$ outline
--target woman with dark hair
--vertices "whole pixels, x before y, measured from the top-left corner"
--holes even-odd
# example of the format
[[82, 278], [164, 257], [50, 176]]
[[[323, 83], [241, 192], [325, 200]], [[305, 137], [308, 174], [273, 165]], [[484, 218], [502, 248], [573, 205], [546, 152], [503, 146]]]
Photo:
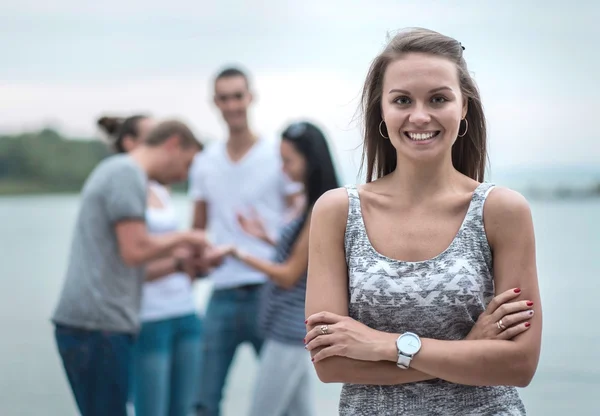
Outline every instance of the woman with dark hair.
[[411, 29], [398, 33], [374, 61], [366, 78], [363, 95], [364, 133], [364, 157], [367, 163], [367, 184], [328, 191], [315, 205], [312, 215], [306, 308], [308, 333], [306, 339], [318, 376], [324, 382], [344, 382], [339, 405], [340, 415], [377, 414], [384, 415], [525, 415], [525, 409], [516, 388], [528, 386], [536, 371], [540, 352], [542, 322], [532, 221], [528, 203], [519, 193], [483, 182], [487, 157], [486, 126], [480, 95], [467, 67], [463, 47], [457, 40], [427, 29]]
[[126, 153], [133, 149], [139, 142], [140, 137], [145, 137], [154, 124], [154, 120], [148, 116], [140, 114], [125, 118], [104, 116], [97, 120], [97, 124], [109, 137], [112, 146], [117, 153]]
[[[141, 327], [134, 347], [132, 386], [131, 394], [136, 414], [140, 416], [186, 416], [192, 411], [195, 395], [198, 390], [202, 326], [202, 322], [197, 314], [192, 289], [192, 279], [196, 276], [201, 260], [189, 263], [188, 258], [194, 255], [183, 247], [171, 255], [149, 263], [146, 268], [147, 279], [143, 286], [142, 300], [140, 313]], [[122, 153], [130, 152], [143, 141], [155, 123], [147, 116], [137, 115], [125, 119], [102, 117], [97, 123], [113, 140], [113, 146], [116, 151]], [[148, 195], [146, 221], [149, 232], [157, 235], [179, 229], [179, 221], [166, 184], [150, 181], [148, 185]], [[213, 251], [213, 257], [202, 259], [215, 264], [219, 262], [219, 253]]]
[[306, 121], [290, 125], [283, 133], [280, 148], [284, 171], [292, 181], [304, 184], [305, 204], [302, 211], [284, 227], [277, 242], [272, 241], [258, 222], [239, 217], [242, 227], [248, 232], [259, 238], [276, 246], [276, 255], [273, 262], [265, 261], [234, 249], [232, 254], [239, 260], [264, 273], [271, 279], [265, 284], [259, 317], [259, 325], [266, 341], [261, 351], [260, 365], [250, 416], [274, 415], [309, 416], [314, 415], [311, 382], [310, 358], [304, 347], [306, 273], [308, 265], [308, 233], [313, 205], [322, 194], [339, 186], [332, 156], [324, 134], [317, 126]]

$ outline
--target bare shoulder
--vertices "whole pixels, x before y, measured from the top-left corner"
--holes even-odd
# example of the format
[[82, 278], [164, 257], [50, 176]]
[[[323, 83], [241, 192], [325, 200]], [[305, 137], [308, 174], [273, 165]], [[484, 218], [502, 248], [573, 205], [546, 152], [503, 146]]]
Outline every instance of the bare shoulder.
[[510, 234], [514, 232], [526, 232], [532, 228], [532, 218], [530, 206], [528, 202], [524, 196], [518, 192], [504, 187], [495, 187], [490, 193], [487, 198], [484, 207], [484, 223], [490, 240], [494, 240], [496, 236]]
[[484, 208], [485, 215], [493, 219], [503, 220], [521, 218], [530, 216], [530, 207], [528, 202], [524, 196], [518, 192], [505, 187], [495, 187], [490, 193], [487, 198]]
[[345, 227], [348, 214], [349, 200], [347, 190], [344, 188], [335, 188], [326, 192], [316, 201], [312, 210], [312, 214], [311, 223], [318, 222], [319, 224], [337, 228], [341, 226]]
[[319, 197], [314, 206], [313, 211], [313, 215], [326, 216], [343, 214], [347, 216], [349, 201], [348, 194], [345, 188], [336, 188], [328, 191]]

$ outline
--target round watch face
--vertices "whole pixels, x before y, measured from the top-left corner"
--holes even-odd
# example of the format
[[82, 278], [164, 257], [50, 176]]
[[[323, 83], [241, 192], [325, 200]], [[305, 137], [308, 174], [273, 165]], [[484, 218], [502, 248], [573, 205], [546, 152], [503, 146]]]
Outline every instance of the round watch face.
[[401, 336], [398, 340], [398, 348], [402, 353], [411, 355], [416, 353], [420, 350], [421, 343], [418, 337], [411, 333], [406, 333]]

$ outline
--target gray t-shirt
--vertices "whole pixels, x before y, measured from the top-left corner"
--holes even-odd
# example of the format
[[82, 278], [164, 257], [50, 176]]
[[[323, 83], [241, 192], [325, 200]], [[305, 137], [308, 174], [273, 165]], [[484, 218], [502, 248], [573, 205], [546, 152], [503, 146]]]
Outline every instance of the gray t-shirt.
[[119, 154], [107, 158], [100, 163], [89, 176], [82, 190], [80, 208], [74, 232], [66, 277], [57, 307], [52, 318], [53, 323], [77, 327], [83, 329], [135, 333], [139, 326], [139, 311], [142, 285], [144, 280], [144, 268], [127, 266], [121, 259], [115, 226], [118, 222], [126, 220], [136, 220], [145, 221], [147, 178], [145, 173], [129, 155]]

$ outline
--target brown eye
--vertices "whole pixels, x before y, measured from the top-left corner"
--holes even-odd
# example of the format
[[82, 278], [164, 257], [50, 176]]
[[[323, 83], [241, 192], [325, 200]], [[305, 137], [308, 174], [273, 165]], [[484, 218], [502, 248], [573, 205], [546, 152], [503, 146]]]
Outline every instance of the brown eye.
[[404, 105], [410, 104], [410, 98], [406, 96], [402, 96], [397, 98], [393, 101], [396, 103]]

